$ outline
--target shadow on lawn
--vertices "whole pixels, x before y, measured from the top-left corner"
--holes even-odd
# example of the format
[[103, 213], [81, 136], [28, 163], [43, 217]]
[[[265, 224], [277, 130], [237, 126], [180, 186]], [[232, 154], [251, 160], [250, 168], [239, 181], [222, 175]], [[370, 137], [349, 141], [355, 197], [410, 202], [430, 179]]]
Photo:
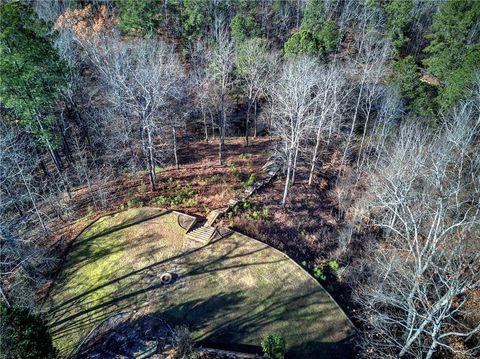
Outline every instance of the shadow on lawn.
[[[267, 326], [276, 326], [279, 321], [287, 325], [282, 327], [288, 347], [290, 339], [290, 358], [301, 358], [306, 353], [316, 358], [328, 357], [334, 353], [350, 352], [343, 343], [325, 343], [321, 341], [309, 341], [300, 345], [295, 345], [304, 338], [298, 338], [299, 333], [288, 329], [289, 323], [305, 325], [321, 319], [316, 312], [297, 310], [313, 303], [329, 305], [330, 297], [318, 295], [318, 290], [300, 288], [297, 296], [281, 296], [278, 291], [282, 288], [276, 288], [276, 291], [252, 301], [257, 295], [243, 290], [216, 293], [210, 296], [162, 306], [156, 313], [175, 323], [190, 325], [192, 329], [203, 334], [197, 339], [205, 346], [253, 352], [259, 352], [258, 346], [263, 338], [255, 338], [252, 343], [251, 333], [259, 333]], [[232, 241], [222, 246], [222, 252], [215, 251], [216, 240], [206, 246], [194, 249], [187, 253], [181, 253], [109, 280], [66, 300], [52, 309], [50, 314], [55, 314], [56, 320], [50, 324], [51, 333], [58, 339], [85, 333], [94, 328], [105, 319], [118, 312], [141, 308], [151, 297], [161, 304], [165, 295], [176, 290], [175, 283], [164, 287], [155, 276], [151, 277], [151, 272], [156, 273], [161, 272], [162, 266], [172, 267], [172, 263], [179, 265], [178, 280], [187, 279], [189, 290], [193, 290], [205, 281], [205, 275], [253, 266], [269, 265], [286, 261], [287, 259], [268, 260], [268, 256], [263, 256], [264, 260], [249, 262], [245, 258], [268, 249], [266, 245], [251, 249], [246, 249], [241, 242]], [[91, 240], [147, 220], [161, 216], [165, 213], [119, 226], [88, 238], [79, 242], [87, 245], [84, 260], [95, 260], [112, 253], [108, 250], [97, 253], [93, 258], [88, 253], [92, 244]], [[339, 328], [326, 326], [314, 334], [316, 338], [331, 337]], [[108, 290], [99, 297], [98, 291], [114, 284], [114, 293]], [[124, 245], [113, 250], [125, 250]], [[231, 280], [237, 280], [233, 274]]]
[[[174, 305], [159, 313], [164, 318], [170, 321], [187, 324], [194, 331], [200, 331], [204, 334], [197, 338], [197, 346], [252, 353], [261, 353], [260, 345], [263, 338], [260, 334], [254, 343], [250, 334], [264, 332], [263, 336], [267, 335], [263, 329], [275, 322], [284, 321], [292, 324], [292, 331], [285, 330], [281, 333], [287, 343], [287, 353], [286, 358], [314, 358], [318, 359], [338, 357], [347, 359], [354, 358], [353, 332], [345, 339], [335, 342], [322, 341], [322, 339], [305, 341], [300, 344], [291, 345], [302, 341], [302, 338], [298, 338], [298, 332], [294, 332], [294, 323], [302, 322], [306, 325], [322, 319], [313, 314], [302, 315], [293, 310], [288, 310], [282, 314], [277, 313], [279, 308], [286, 307], [294, 307], [313, 293], [309, 293], [282, 301], [273, 302], [258, 311], [257, 304], [246, 304], [246, 297], [245, 293], [239, 291], [231, 293], [224, 293], [200, 300], [194, 300], [178, 305]], [[339, 328], [331, 327], [316, 333], [318, 338], [327, 337]], [[231, 312], [238, 314], [232, 317]], [[244, 340], [249, 336], [249, 340]]]

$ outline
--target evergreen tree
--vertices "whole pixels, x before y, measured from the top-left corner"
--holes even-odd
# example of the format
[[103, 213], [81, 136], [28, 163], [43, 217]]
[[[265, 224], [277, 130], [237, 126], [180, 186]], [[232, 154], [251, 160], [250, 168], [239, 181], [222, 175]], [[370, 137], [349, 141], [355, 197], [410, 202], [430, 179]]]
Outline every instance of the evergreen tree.
[[212, 15], [212, 3], [208, 0], [184, 0], [182, 12], [182, 20], [183, 34], [186, 39], [191, 40], [196, 39], [204, 35], [212, 23], [213, 20]]
[[270, 359], [283, 359], [285, 354], [285, 343], [284, 339], [280, 336], [276, 334], [270, 334], [262, 341], [261, 346], [262, 344], [262, 349], [266, 357]]
[[310, 0], [307, 4], [304, 13], [304, 17], [299, 30], [293, 34], [284, 44], [284, 54], [288, 57], [299, 55], [308, 55], [326, 57], [337, 49], [340, 34], [335, 21], [331, 20], [324, 21], [324, 15], [323, 2], [319, 0]]
[[119, 26], [122, 31], [131, 36], [139, 35], [141, 36], [148, 37], [152, 36], [155, 30], [161, 22], [162, 16], [162, 1], [158, 0], [120, 0], [118, 4], [120, 11]]
[[442, 82], [437, 100], [441, 108], [451, 108], [456, 101], [467, 95], [473, 83], [475, 72], [479, 70], [480, 46], [479, 42], [480, 10], [480, 1], [474, 0], [457, 1], [453, 0], [447, 0], [441, 7], [434, 19], [429, 37], [431, 43], [424, 50], [429, 56], [424, 62], [428, 71]]
[[313, 31], [319, 29], [323, 23], [324, 15], [324, 8], [322, 0], [309, 0], [306, 5], [304, 10], [302, 22], [301, 27], [304, 29]]
[[428, 116], [432, 113], [430, 101], [428, 100], [427, 93], [427, 86], [419, 80], [418, 68], [413, 57], [411, 56], [407, 56], [404, 58], [399, 60], [393, 61], [392, 66], [394, 73], [393, 77], [391, 80], [391, 85], [398, 90], [405, 102], [407, 109], [418, 115], [424, 116]]
[[19, 358], [26, 359], [52, 359], [57, 357], [57, 352], [53, 345], [45, 323], [40, 317], [32, 314], [26, 309], [15, 306], [10, 306], [0, 303], [0, 359], [15, 359]]
[[52, 43], [52, 34], [46, 23], [38, 18], [34, 11], [29, 7], [19, 2], [13, 2], [0, 5], [0, 103], [14, 112], [17, 119], [22, 124], [34, 135], [39, 144], [47, 148], [54, 158], [53, 151], [58, 146], [58, 140], [52, 129], [55, 119], [55, 104], [62, 88], [65, 84], [65, 67]]
[[314, 33], [308, 30], [302, 29], [293, 34], [284, 44], [284, 53], [286, 57], [290, 57], [298, 55], [309, 55], [314, 56], [318, 53], [320, 48], [318, 39], [314, 35]]
[[244, 6], [240, 6], [236, 14], [232, 19], [230, 23], [231, 33], [232, 39], [237, 43], [242, 42], [249, 38], [256, 37], [260, 35], [260, 24], [256, 21], [255, 16], [255, 7], [250, 5], [255, 5], [255, 3], [247, 2]]
[[387, 32], [392, 40], [392, 44], [395, 51], [398, 54], [402, 46], [410, 40], [407, 35], [408, 31], [408, 26], [413, 21], [411, 12], [415, 5], [412, 0], [392, 0], [384, 5], [387, 16]]
[[288, 57], [299, 55], [308, 55], [325, 57], [334, 52], [337, 48], [340, 35], [336, 23], [332, 20], [327, 20], [322, 27], [315, 31], [307, 30], [309, 29], [302, 28], [291, 36], [284, 44], [284, 54]]

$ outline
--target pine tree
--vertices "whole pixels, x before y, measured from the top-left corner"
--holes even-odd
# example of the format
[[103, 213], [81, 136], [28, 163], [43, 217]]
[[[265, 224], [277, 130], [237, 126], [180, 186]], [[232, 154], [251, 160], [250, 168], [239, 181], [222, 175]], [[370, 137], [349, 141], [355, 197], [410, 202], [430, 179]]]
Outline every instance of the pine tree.
[[30, 359], [36, 359], [40, 358], [47, 359], [52, 359], [57, 358], [57, 350], [53, 347], [51, 338], [48, 332], [45, 322], [39, 317], [32, 314], [26, 309], [15, 306], [10, 306], [0, 303], [0, 359], [13, 359], [17, 358]]
[[427, 96], [427, 90], [426, 85], [419, 80], [418, 68], [413, 57], [411, 56], [406, 56], [405, 58], [391, 62], [394, 74], [391, 80], [391, 85], [398, 90], [405, 102], [407, 109], [420, 116], [428, 116], [432, 114], [431, 104]]
[[30, 7], [18, 2], [13, 2], [0, 5], [0, 103], [7, 108], [12, 110], [17, 120], [31, 132], [39, 144], [48, 149], [58, 167], [53, 151], [58, 147], [58, 140], [52, 128], [55, 121], [55, 106], [61, 90], [65, 83], [65, 75], [66, 67], [52, 44], [53, 36], [45, 21], [39, 19]]
[[473, 83], [475, 72], [479, 70], [478, 61], [480, 54], [479, 33], [478, 29], [480, 25], [480, 2], [476, 0], [467, 0], [461, 1], [447, 0], [441, 7], [435, 17], [431, 28], [431, 32], [428, 36], [430, 43], [424, 50], [429, 56], [424, 62], [428, 71], [442, 82], [437, 100], [440, 106], [446, 109], [452, 107], [456, 101], [467, 95]]
[[340, 35], [337, 24], [332, 20], [324, 20], [324, 15], [323, 2], [316, 0], [309, 0], [304, 11], [304, 16], [299, 30], [293, 34], [284, 44], [284, 54], [288, 57], [299, 55], [306, 55], [319, 56], [325, 58], [337, 49]]
[[141, 36], [148, 37], [152, 36], [155, 30], [161, 22], [162, 16], [162, 2], [158, 0], [122, 0], [117, 3], [120, 9], [120, 21], [119, 25], [122, 31], [131, 36], [139, 35]]
[[385, 4], [384, 6], [387, 16], [387, 32], [391, 39], [394, 50], [398, 53], [401, 47], [410, 40], [407, 34], [408, 30], [408, 26], [413, 20], [411, 12], [415, 5], [412, 0], [393, 0], [390, 2]]

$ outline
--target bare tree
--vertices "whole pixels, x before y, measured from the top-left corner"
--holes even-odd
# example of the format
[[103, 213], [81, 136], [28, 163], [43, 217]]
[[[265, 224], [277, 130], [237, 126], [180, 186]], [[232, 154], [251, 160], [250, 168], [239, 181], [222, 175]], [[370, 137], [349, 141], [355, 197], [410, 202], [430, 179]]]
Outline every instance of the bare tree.
[[463, 103], [441, 129], [430, 135], [420, 126], [407, 125], [402, 128], [393, 144], [389, 145], [389, 154], [383, 156], [374, 173], [368, 178], [375, 199], [370, 203], [375, 225], [383, 229], [385, 238], [372, 253], [368, 267], [370, 278], [358, 290], [358, 301], [364, 308], [361, 318], [370, 329], [366, 336], [367, 357], [424, 357], [428, 359], [440, 348], [471, 355], [478, 353], [479, 346], [460, 349], [453, 344], [454, 339], [458, 340], [467, 339], [480, 332], [480, 324], [469, 325], [465, 322], [468, 294], [473, 290], [480, 287], [480, 258], [477, 238], [480, 224], [480, 166], [474, 144], [479, 132], [480, 118], [471, 103]]
[[273, 124], [275, 133], [279, 135], [282, 141], [281, 148], [281, 152], [285, 162], [286, 171], [286, 175], [282, 205], [285, 206], [287, 198], [290, 181], [294, 182], [296, 166], [301, 143], [311, 126], [312, 122], [316, 117], [316, 112], [321, 96], [318, 90], [318, 83], [320, 78], [318, 65], [316, 61], [311, 58], [305, 57], [301, 57], [285, 63], [280, 73], [278, 78], [271, 87], [270, 93], [275, 118]]
[[150, 183], [151, 189], [155, 190], [156, 177], [155, 170], [156, 159], [155, 148], [155, 137], [159, 135], [168, 121], [164, 117], [162, 125], [162, 116], [166, 116], [168, 108], [177, 98], [181, 97], [182, 81], [184, 77], [183, 70], [172, 48], [157, 42], [143, 40], [135, 43], [126, 43], [112, 42], [110, 51], [104, 54], [109, 58], [103, 58], [99, 64], [105, 81], [108, 101], [112, 104], [116, 114], [125, 120], [125, 126], [126, 136], [139, 136]]
[[[324, 135], [328, 133], [329, 138], [335, 122], [340, 122], [339, 112], [345, 98], [341, 93], [345, 85], [345, 75], [342, 68], [333, 65], [323, 69], [319, 72], [318, 91], [320, 96], [316, 111], [316, 116], [313, 123], [313, 128], [315, 132], [315, 144], [311, 161], [308, 185], [312, 184], [314, 174], [321, 144], [324, 139]], [[326, 122], [329, 121], [328, 128]]]
[[[239, 45], [236, 50], [236, 61], [237, 71], [244, 82], [247, 96], [247, 110], [245, 124], [245, 138], [246, 144], [248, 147], [249, 141], [250, 118], [253, 105], [256, 109], [257, 100], [261, 94], [265, 91], [275, 75], [276, 69], [278, 65], [278, 54], [269, 51], [266, 40], [259, 38], [254, 38], [245, 41]], [[254, 115], [254, 135], [256, 138], [257, 132], [257, 118], [255, 110]]]
[[233, 44], [223, 23], [221, 22], [215, 27], [215, 38], [216, 42], [212, 49], [210, 49], [209, 56], [209, 66], [208, 70], [209, 76], [216, 82], [219, 93], [220, 105], [219, 132], [219, 163], [222, 164], [223, 158], [223, 150], [227, 120], [227, 95], [231, 84], [232, 76], [232, 72], [234, 64], [234, 49]]
[[358, 54], [353, 67], [351, 69], [350, 77], [357, 95], [353, 105], [353, 112], [351, 116], [351, 123], [342, 158], [341, 163], [343, 165], [349, 153], [352, 139], [359, 120], [359, 116], [364, 108], [367, 116], [364, 128], [364, 138], [371, 110], [371, 105], [377, 92], [378, 82], [385, 73], [385, 65], [387, 57], [389, 53], [389, 46], [386, 42], [377, 28], [370, 26], [372, 15], [366, 12], [365, 17], [362, 21], [360, 31], [361, 29], [360, 41], [358, 45]]

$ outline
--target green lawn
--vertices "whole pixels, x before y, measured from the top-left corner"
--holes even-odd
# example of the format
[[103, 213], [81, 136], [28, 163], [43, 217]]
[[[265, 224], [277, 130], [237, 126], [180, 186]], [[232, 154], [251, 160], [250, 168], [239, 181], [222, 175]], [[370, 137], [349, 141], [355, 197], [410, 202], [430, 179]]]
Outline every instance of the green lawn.
[[[173, 323], [187, 323], [194, 332], [195, 338], [205, 344], [220, 345], [232, 348], [232, 344], [244, 346], [257, 346], [265, 335], [275, 332], [284, 336], [293, 358], [325, 358], [345, 349], [345, 345], [338, 345], [349, 335], [351, 323], [323, 289], [306, 273], [281, 253], [264, 244], [236, 233], [182, 256], [184, 230], [178, 224], [178, 214], [171, 212], [162, 213], [155, 209], [143, 208], [131, 210], [102, 218], [91, 225], [76, 239], [46, 303], [54, 343], [65, 357], [72, 352], [89, 332], [104, 319], [117, 312], [135, 309], [146, 314], [154, 312], [159, 313]], [[160, 284], [160, 274], [169, 271], [179, 276], [174, 283], [166, 286]]]

